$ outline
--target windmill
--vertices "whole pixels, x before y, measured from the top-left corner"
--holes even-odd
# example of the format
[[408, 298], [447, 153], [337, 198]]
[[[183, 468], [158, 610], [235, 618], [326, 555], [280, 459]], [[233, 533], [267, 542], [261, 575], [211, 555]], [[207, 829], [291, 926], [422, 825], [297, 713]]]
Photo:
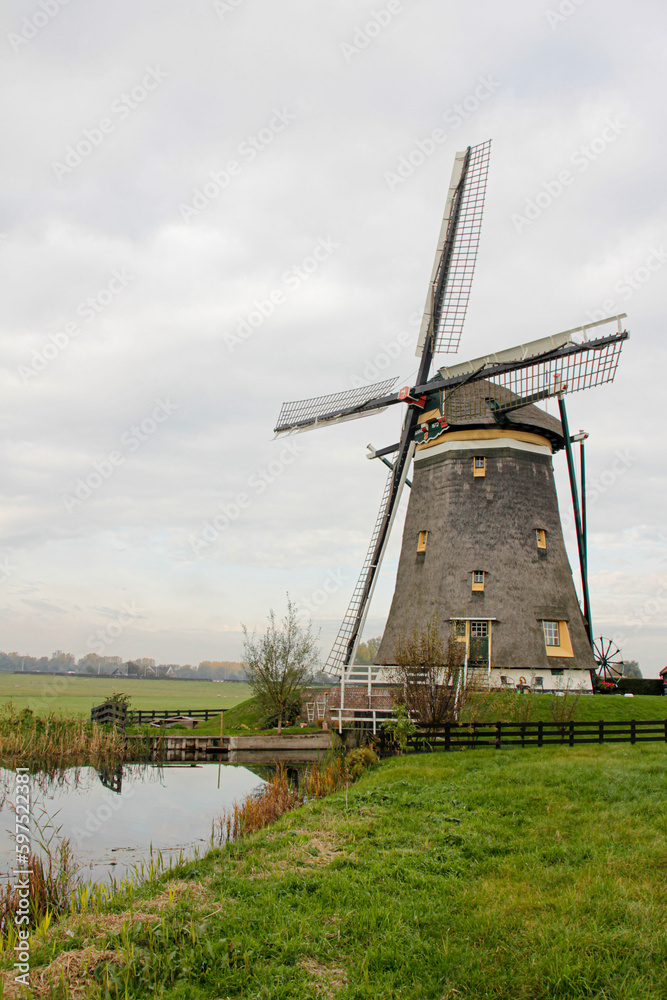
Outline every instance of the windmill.
[[[369, 456], [390, 467], [365, 562], [324, 670], [341, 676], [341, 709], [346, 686], [359, 681], [354, 659], [405, 483], [411, 487], [393, 600], [379, 651], [366, 676], [369, 699], [372, 685], [386, 681], [399, 634], [410, 635], [433, 614], [465, 644], [465, 670], [484, 670], [490, 686], [531, 684], [546, 690], [573, 685], [590, 691], [590, 673], [595, 667], [587, 576], [585, 513], [577, 488], [572, 442], [586, 436], [570, 437], [564, 395], [613, 380], [627, 332], [621, 327], [624, 314], [431, 372], [435, 354], [458, 352], [477, 256], [490, 152], [489, 141], [456, 154], [417, 346], [419, 364], [415, 384], [395, 390], [397, 378], [333, 394], [283, 404], [275, 429], [277, 435], [304, 431], [381, 412], [394, 405], [405, 407], [400, 440], [379, 450], [369, 446]], [[562, 448], [566, 451], [582, 582], [583, 610], [579, 606], [564, 543], [553, 476], [552, 454]], [[558, 399], [560, 421], [535, 405], [551, 397]], [[413, 462], [412, 484], [407, 478]]]

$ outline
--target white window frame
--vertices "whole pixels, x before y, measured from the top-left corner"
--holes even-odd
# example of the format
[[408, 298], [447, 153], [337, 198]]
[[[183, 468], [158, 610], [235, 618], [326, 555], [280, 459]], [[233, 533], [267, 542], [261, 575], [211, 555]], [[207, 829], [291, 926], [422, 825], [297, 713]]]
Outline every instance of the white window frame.
[[543, 627], [546, 647], [560, 647], [561, 643], [560, 638], [560, 622], [556, 620], [543, 620]]

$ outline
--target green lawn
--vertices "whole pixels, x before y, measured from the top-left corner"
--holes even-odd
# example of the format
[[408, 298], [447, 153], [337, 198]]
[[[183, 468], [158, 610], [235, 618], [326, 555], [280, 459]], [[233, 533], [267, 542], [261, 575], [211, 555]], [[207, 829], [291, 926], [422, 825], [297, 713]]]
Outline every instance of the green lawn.
[[18, 709], [31, 708], [38, 716], [51, 713], [89, 716], [91, 707], [102, 702], [114, 692], [121, 691], [131, 695], [131, 709], [169, 709], [230, 708], [249, 697], [250, 687], [243, 683], [222, 683], [169, 680], [150, 680], [119, 677], [115, 678], [74, 676], [24, 675], [0, 672], [0, 707], [10, 699]]
[[171, 901], [165, 888], [154, 904], [136, 899], [125, 930], [115, 918], [71, 918], [32, 956], [35, 967], [61, 949], [76, 951], [91, 943], [114, 954], [115, 983], [109, 993], [97, 992], [95, 981], [103, 967], [89, 981], [94, 996], [206, 1000], [228, 997], [249, 1000], [313, 1000], [317, 997], [362, 1000], [665, 1000], [667, 986], [667, 746], [643, 745], [462, 752], [388, 760], [349, 789], [299, 809], [252, 837], [177, 869]]
[[524, 695], [514, 692], [499, 692], [489, 695], [474, 695], [465, 707], [463, 718], [467, 721], [551, 721], [553, 709], [563, 709], [565, 700], [574, 705], [574, 719], [580, 721], [610, 721], [631, 719], [662, 720], [667, 719], [667, 699], [663, 696], [642, 696], [626, 697], [619, 695], [585, 695], [575, 698], [568, 694], [566, 699], [546, 694], [532, 694]]

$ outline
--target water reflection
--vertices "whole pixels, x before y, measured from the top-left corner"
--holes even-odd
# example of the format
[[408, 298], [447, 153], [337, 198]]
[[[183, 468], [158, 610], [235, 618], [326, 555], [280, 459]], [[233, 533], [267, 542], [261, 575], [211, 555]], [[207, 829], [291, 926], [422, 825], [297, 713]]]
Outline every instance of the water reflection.
[[[59, 831], [59, 837], [70, 839], [83, 878], [98, 881], [122, 877], [153, 852], [160, 850], [167, 857], [189, 856], [208, 847], [213, 819], [264, 783], [264, 777], [247, 767], [213, 763], [174, 763], [160, 765], [126, 765], [97, 771], [91, 767], [68, 768], [48, 773], [40, 772], [31, 776], [32, 813], [36, 825]], [[0, 768], [0, 878], [13, 867], [14, 845], [11, 835], [14, 825], [11, 799], [14, 793], [15, 774]], [[33, 847], [38, 834], [33, 825]]]

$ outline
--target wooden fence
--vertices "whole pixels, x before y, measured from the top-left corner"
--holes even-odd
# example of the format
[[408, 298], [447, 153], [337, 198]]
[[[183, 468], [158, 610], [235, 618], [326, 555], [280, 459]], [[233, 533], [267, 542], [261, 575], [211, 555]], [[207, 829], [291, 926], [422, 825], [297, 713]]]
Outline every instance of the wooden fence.
[[179, 716], [185, 716], [196, 719], [206, 721], [210, 718], [219, 717], [222, 709], [212, 709], [178, 710], [174, 709], [162, 710], [127, 710], [126, 707], [115, 702], [108, 701], [91, 709], [91, 720], [100, 724], [113, 723], [120, 726], [131, 725], [139, 725], [148, 722], [170, 719]]
[[181, 710], [171, 709], [169, 710], [134, 710], [128, 711], [127, 716], [128, 724], [139, 725], [145, 722], [154, 721], [173, 718], [177, 716], [185, 716], [199, 720], [208, 721], [210, 718], [219, 717], [221, 713], [221, 709], [209, 709]]
[[[423, 727], [408, 740], [408, 752], [420, 753], [489, 747], [499, 748], [508, 746], [539, 747], [553, 745], [566, 745], [614, 743], [667, 742], [667, 720], [650, 721], [644, 720], [633, 720], [605, 721], [601, 720], [593, 722], [544, 722], [446, 723], [436, 730], [428, 730]], [[385, 732], [380, 730], [380, 752], [392, 753], [391, 740]]]
[[112, 723], [122, 727], [126, 724], [127, 718], [127, 707], [117, 702], [108, 701], [100, 705], [94, 706], [91, 710], [91, 721], [100, 724], [107, 724]]

